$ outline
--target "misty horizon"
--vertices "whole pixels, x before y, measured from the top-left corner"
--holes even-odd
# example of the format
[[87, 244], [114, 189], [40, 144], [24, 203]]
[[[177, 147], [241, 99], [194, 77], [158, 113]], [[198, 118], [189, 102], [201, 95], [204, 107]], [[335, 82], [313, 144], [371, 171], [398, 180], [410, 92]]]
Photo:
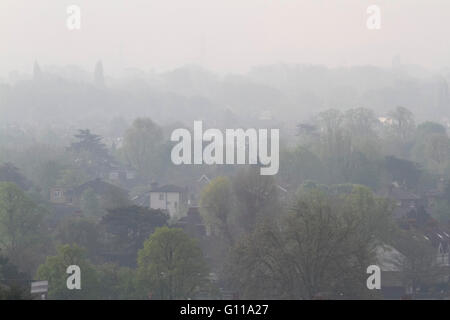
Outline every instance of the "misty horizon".
[[161, 307], [169, 319], [201, 315], [213, 319], [231, 315], [276, 319], [279, 312], [273, 300], [290, 300], [295, 314], [302, 316], [304, 300], [450, 300], [450, 43], [450, 0], [108, 0], [42, 1], [0, 0], [0, 300], [177, 300], [170, 304], [146, 303], [148, 315]]
[[450, 27], [450, 20], [445, 18], [450, 10], [450, 3], [444, 0], [433, 0], [425, 2], [419, 0], [375, 1], [382, 9], [381, 29], [369, 31], [366, 27], [367, 14], [366, 9], [373, 1], [342, 0], [338, 1], [273, 1], [263, 0], [214, 2], [203, 0], [182, 1], [174, 0], [166, 2], [133, 0], [126, 3], [107, 1], [78, 1], [82, 16], [81, 29], [69, 31], [66, 27], [66, 7], [72, 3], [47, 1], [32, 2], [5, 0], [0, 5], [0, 74], [4, 77], [11, 71], [26, 72], [36, 59], [41, 65], [77, 65], [89, 70], [98, 59], [107, 64], [110, 75], [118, 76], [123, 69], [135, 68], [147, 71], [166, 71], [186, 65], [196, 65], [222, 73], [246, 73], [253, 66], [273, 64], [308, 64], [341, 67], [356, 65], [370, 65], [389, 68], [394, 57], [400, 56], [404, 64], [422, 66], [433, 71], [450, 67], [450, 46], [444, 40]]

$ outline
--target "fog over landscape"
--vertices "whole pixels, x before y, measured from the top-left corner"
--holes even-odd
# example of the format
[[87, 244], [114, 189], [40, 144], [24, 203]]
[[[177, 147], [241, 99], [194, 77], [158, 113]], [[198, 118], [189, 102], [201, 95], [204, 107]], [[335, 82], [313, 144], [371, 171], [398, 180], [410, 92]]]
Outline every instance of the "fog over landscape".
[[[450, 122], [450, 2], [443, 0], [175, 0], [43, 1], [0, 0], [0, 299], [284, 299], [448, 299], [450, 295]], [[72, 287], [66, 280], [70, 273], [74, 278]]]
[[[71, 33], [66, 27], [66, 7], [74, 3], [66, 1], [45, 0], [41, 1], [5, 0], [0, 3], [0, 74], [7, 76], [10, 71], [29, 72], [31, 63], [36, 59], [44, 65], [77, 65], [89, 70], [97, 59], [102, 59], [111, 74], [120, 75], [126, 68], [138, 68], [144, 71], [167, 71], [184, 65], [195, 64], [222, 73], [246, 72], [253, 66], [282, 63], [293, 64], [320, 64], [332, 67], [338, 66], [371, 65], [389, 67], [394, 56], [400, 55], [406, 64], [412, 64], [435, 70], [449, 66], [450, 50], [445, 40], [450, 24], [448, 17], [450, 5], [446, 0], [379, 0], [375, 1], [361, 0], [306, 0], [302, 1], [284, 0], [277, 1], [271, 0], [226, 1], [190, 0], [149, 1], [141, 0], [121, 1], [117, 0], [77, 1], [83, 16], [81, 30]], [[367, 14], [365, 9], [374, 4], [379, 5], [382, 10], [382, 28], [376, 32], [369, 32], [366, 27]]]

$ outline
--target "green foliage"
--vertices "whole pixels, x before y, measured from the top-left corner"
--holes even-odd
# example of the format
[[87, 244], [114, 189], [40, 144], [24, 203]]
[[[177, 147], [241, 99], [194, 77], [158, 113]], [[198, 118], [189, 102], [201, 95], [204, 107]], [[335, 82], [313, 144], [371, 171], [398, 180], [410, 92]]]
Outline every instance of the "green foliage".
[[420, 165], [414, 162], [408, 160], [397, 158], [393, 156], [387, 156], [385, 159], [385, 166], [394, 181], [396, 181], [400, 184], [405, 185], [409, 188], [413, 188], [418, 185], [418, 182], [422, 173]]
[[441, 222], [441, 223], [446, 224], [450, 222], [450, 204], [445, 200], [440, 199], [435, 203], [434, 204], [431, 210], [431, 215], [436, 219]]
[[131, 254], [135, 262], [138, 250], [142, 247], [145, 240], [153, 233], [155, 229], [166, 225], [169, 219], [168, 215], [159, 210], [150, 209], [137, 206], [132, 206], [128, 207], [120, 208], [110, 210], [102, 219], [100, 223], [104, 229], [108, 237], [108, 244], [114, 252]]
[[139, 251], [138, 260], [138, 275], [141, 291], [144, 296], [149, 295], [153, 298], [158, 299], [184, 299], [193, 298], [199, 292], [206, 281], [206, 267], [201, 250], [193, 239], [188, 236], [180, 229], [176, 229], [165, 227], [157, 229], [153, 235], [144, 243], [144, 247]]
[[6, 182], [10, 182], [15, 184], [23, 190], [27, 190], [31, 187], [31, 183], [19, 172], [19, 169], [12, 164], [10, 163], [5, 163], [0, 166], [0, 181]]
[[62, 244], [77, 245], [86, 249], [87, 254], [92, 261], [95, 261], [101, 248], [101, 239], [102, 231], [100, 227], [96, 224], [94, 220], [87, 218], [68, 218], [58, 225], [55, 236], [57, 241]]
[[157, 152], [162, 142], [163, 133], [161, 128], [148, 118], [138, 118], [133, 123], [131, 127], [126, 131], [123, 148], [127, 160], [139, 173], [145, 177], [150, 177], [151, 175], [156, 173], [154, 165], [158, 156]]
[[135, 270], [130, 268], [120, 267], [114, 264], [109, 263], [96, 266], [96, 274], [97, 272], [99, 286], [98, 291], [99, 298], [106, 300], [111, 300], [138, 299], [143, 298], [139, 295], [138, 284]]
[[422, 123], [417, 126], [417, 133], [420, 135], [438, 134], [442, 135], [446, 135], [446, 130], [444, 126], [438, 123], [429, 121], [427, 121]]
[[100, 198], [100, 205], [102, 209], [107, 211], [131, 206], [131, 201], [129, 200], [127, 192], [112, 185], [108, 187], [108, 190]]
[[233, 179], [232, 188], [236, 200], [237, 212], [236, 223], [246, 232], [251, 232], [259, 221], [271, 218], [281, 211], [278, 195], [278, 190], [273, 176], [263, 176], [259, 174], [259, 168], [255, 167], [248, 167], [237, 172]]
[[77, 134], [75, 134], [75, 137], [78, 141], [71, 143], [70, 150], [79, 156], [87, 156], [78, 160], [83, 160], [87, 163], [94, 161], [110, 160], [110, 157], [108, 151], [105, 145], [101, 141], [102, 139], [99, 135], [93, 134], [88, 129], [84, 130], [79, 129]]
[[29, 276], [26, 274], [19, 271], [16, 266], [11, 263], [6, 257], [0, 255], [0, 300], [17, 300], [30, 299], [29, 288]]
[[[76, 245], [64, 245], [59, 247], [56, 255], [47, 257], [46, 262], [39, 266], [36, 275], [36, 279], [41, 280], [47, 280], [49, 284], [48, 299], [94, 299], [98, 297], [99, 283], [95, 269], [85, 257], [84, 249]], [[69, 275], [65, 272], [70, 265], [76, 265], [80, 267], [81, 273], [81, 290], [69, 290], [67, 287], [67, 279]]]
[[206, 223], [213, 228], [217, 228], [231, 245], [233, 240], [230, 228], [230, 216], [233, 209], [232, 205], [233, 201], [232, 186], [228, 178], [224, 177], [218, 177], [213, 180], [206, 186], [202, 192], [200, 204], [201, 204], [201, 213], [202, 213]]
[[446, 272], [435, 265], [437, 249], [433, 248], [430, 239], [426, 238], [421, 232], [417, 232], [413, 230], [404, 231], [399, 229], [394, 238], [393, 243], [395, 247], [402, 254], [402, 258], [395, 262], [402, 272], [402, 276], [404, 283], [412, 288], [413, 296], [416, 292], [416, 289], [424, 285], [429, 285], [437, 282], [440, 278], [445, 277]]
[[285, 182], [290, 184], [292, 186], [298, 186], [306, 180], [312, 180], [322, 182], [326, 179], [324, 173], [326, 169], [319, 157], [307, 148], [303, 146], [299, 146], [293, 150], [285, 149], [280, 152], [280, 174]]
[[36, 256], [34, 250], [40, 246], [45, 244], [42, 225], [43, 211], [30, 200], [21, 189], [14, 184], [9, 182], [0, 182], [0, 247], [11, 260], [23, 270], [30, 271], [34, 265]]
[[255, 231], [240, 241], [231, 253], [227, 274], [231, 275], [230, 281], [243, 298], [250, 299], [256, 298], [309, 299], [320, 296], [332, 298], [342, 294], [345, 298], [370, 297], [370, 293], [365, 286], [365, 268], [375, 261], [374, 250], [378, 239], [382, 237], [384, 231], [389, 229], [390, 222], [387, 204], [375, 198], [367, 188], [355, 186], [349, 195], [334, 197], [317, 189], [306, 189], [299, 196], [289, 215], [280, 219], [279, 224], [259, 224]]
[[85, 190], [83, 192], [80, 199], [80, 207], [86, 216], [93, 218], [100, 219], [105, 213], [100, 204], [100, 200], [99, 198], [95, 193], [93, 189], [89, 187]]

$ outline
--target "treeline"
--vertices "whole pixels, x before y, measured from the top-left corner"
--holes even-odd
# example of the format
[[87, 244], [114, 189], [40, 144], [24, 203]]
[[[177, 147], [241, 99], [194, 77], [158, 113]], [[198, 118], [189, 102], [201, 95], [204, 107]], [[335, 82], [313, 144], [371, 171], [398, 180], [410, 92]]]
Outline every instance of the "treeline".
[[[380, 189], [395, 183], [403, 189], [422, 194], [450, 178], [450, 143], [445, 125], [434, 122], [416, 123], [413, 114], [406, 108], [398, 107], [381, 118], [365, 108], [350, 109], [344, 112], [333, 109], [319, 113], [309, 121], [299, 123], [297, 137], [283, 141], [280, 157], [280, 172], [276, 177], [260, 176], [258, 167], [200, 166], [174, 166], [170, 160], [170, 127], [161, 126], [148, 118], [139, 118], [125, 128], [121, 139], [110, 140], [86, 129], [79, 130], [62, 145], [32, 141], [32, 135], [10, 127], [1, 136], [1, 155], [0, 182], [0, 279], [21, 279], [21, 285], [0, 280], [3, 297], [29, 297], [23, 283], [32, 279], [50, 280], [49, 298], [75, 298], [120, 299], [220, 297], [222, 289], [244, 298], [346, 298], [378, 297], [365, 287], [366, 267], [377, 262], [377, 248], [387, 245], [397, 248], [406, 258], [398, 264], [408, 282], [432, 286], [441, 276], [433, 263], [436, 249], [409, 230], [400, 230], [392, 217], [393, 203], [379, 196]], [[83, 193], [79, 205], [83, 215], [58, 220], [49, 200], [50, 190], [55, 186], [74, 188], [96, 177], [106, 175], [115, 168], [134, 169], [137, 178], [129, 193], [136, 196], [147, 189], [153, 180], [184, 185], [190, 185], [205, 173], [213, 179], [199, 195], [200, 214], [208, 231], [208, 247], [176, 227], [163, 212], [133, 205], [128, 195], [113, 190], [100, 200], [89, 190]], [[80, 264], [85, 285], [81, 291], [68, 291], [65, 286], [65, 265]], [[444, 225], [450, 217], [450, 188], [448, 182], [442, 196], [430, 213]]]

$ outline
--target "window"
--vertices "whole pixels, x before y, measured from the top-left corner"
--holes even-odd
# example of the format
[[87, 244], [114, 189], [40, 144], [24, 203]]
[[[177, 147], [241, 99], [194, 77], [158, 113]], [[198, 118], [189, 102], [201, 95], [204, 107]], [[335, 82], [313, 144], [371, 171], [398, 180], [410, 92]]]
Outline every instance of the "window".
[[164, 200], [164, 193], [160, 193], [159, 196], [159, 200]]

